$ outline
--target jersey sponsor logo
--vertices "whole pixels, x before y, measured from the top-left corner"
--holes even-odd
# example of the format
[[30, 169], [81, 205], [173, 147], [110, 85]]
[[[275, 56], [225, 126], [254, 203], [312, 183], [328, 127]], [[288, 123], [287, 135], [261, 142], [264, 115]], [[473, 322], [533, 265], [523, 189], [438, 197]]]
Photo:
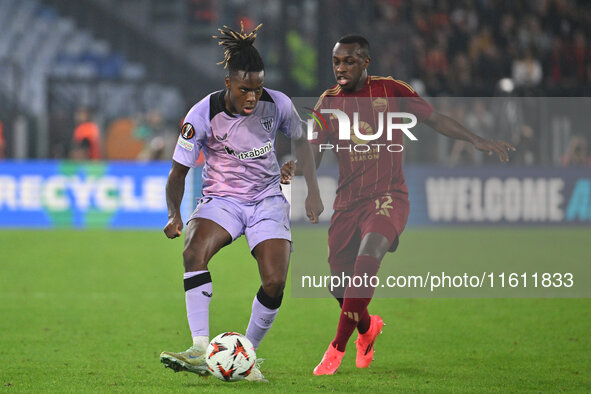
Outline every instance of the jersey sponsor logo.
[[271, 132], [273, 128], [274, 122], [274, 117], [270, 116], [268, 117], [264, 117], [260, 119], [260, 122], [263, 127], [267, 132]]
[[227, 133], [226, 133], [222, 136], [218, 136], [214, 134], [215, 138], [219, 141], [221, 142], [227, 139]]
[[254, 148], [246, 152], [237, 153], [232, 149], [224, 145], [225, 152], [241, 160], [252, 159], [260, 157], [272, 151], [273, 147], [272, 143], [270, 141], [265, 145], [260, 147]]
[[178, 145], [185, 149], [189, 151], [193, 151], [194, 147], [194, 144], [188, 141], [185, 141], [183, 138], [179, 137], [178, 141]]
[[195, 130], [192, 124], [188, 123], [185, 123], [182, 128], [181, 132], [181, 136], [185, 139], [188, 140], [194, 137], [195, 134]]

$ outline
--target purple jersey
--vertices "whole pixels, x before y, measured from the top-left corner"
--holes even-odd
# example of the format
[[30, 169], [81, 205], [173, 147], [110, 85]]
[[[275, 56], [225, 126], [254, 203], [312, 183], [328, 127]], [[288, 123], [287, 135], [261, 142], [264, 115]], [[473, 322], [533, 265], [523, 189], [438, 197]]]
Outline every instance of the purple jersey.
[[251, 115], [245, 116], [229, 113], [225, 107], [224, 98], [225, 90], [212, 93], [191, 108], [187, 115], [173, 155], [173, 160], [188, 167], [195, 167], [201, 149], [204, 153], [205, 163], [202, 174], [203, 195], [231, 197], [244, 202], [258, 201], [266, 197], [281, 194], [279, 179], [280, 170], [275, 153], [274, 140], [278, 129], [291, 139], [298, 139], [302, 137], [302, 122], [291, 101], [284, 93], [269, 89], [263, 89], [262, 95]]

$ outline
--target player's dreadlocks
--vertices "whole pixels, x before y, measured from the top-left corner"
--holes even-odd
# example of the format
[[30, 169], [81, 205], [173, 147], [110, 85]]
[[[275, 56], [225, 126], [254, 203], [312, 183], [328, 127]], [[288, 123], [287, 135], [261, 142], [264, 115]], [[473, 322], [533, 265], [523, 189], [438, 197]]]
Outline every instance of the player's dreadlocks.
[[262, 25], [261, 23], [251, 32], [246, 35], [243, 24], [241, 21], [241, 31], [238, 32], [224, 25], [223, 28], [218, 29], [221, 35], [212, 37], [219, 40], [218, 45], [222, 45], [225, 49], [223, 61], [216, 63], [219, 65], [223, 64], [225, 70], [227, 67], [230, 73], [236, 72], [240, 70], [247, 72], [256, 72], [264, 70], [264, 66], [263, 61], [258, 51], [253, 45], [257, 32]]

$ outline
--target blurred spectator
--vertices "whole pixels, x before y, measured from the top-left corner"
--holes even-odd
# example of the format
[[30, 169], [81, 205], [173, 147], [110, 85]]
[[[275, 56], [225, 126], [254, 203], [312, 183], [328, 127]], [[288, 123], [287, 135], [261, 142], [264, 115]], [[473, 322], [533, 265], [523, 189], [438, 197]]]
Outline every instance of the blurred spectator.
[[[430, 96], [447, 95], [487, 97], [494, 94], [498, 79], [514, 76], [518, 94], [525, 89], [528, 95], [534, 94], [556, 96], [591, 93], [591, 50], [588, 44], [591, 30], [588, 26], [591, 19], [591, 2], [556, 0], [531, 1], [523, 0], [510, 1], [470, 0], [450, 2], [443, 0], [423, 0], [413, 1], [381, 0], [376, 3], [378, 11], [375, 20], [377, 27], [361, 18], [354, 20], [349, 30], [379, 36], [373, 53], [389, 53], [388, 48], [394, 32], [397, 40], [412, 51], [407, 57], [403, 50], [399, 58], [402, 66], [394, 70], [398, 75], [403, 70], [405, 80], [419, 78], [423, 80]], [[388, 55], [372, 58], [372, 74], [392, 74], [392, 60]]]
[[83, 161], [92, 159], [91, 154], [91, 148], [90, 150], [91, 144], [89, 138], [84, 138], [79, 141], [74, 141], [71, 151], [70, 156], [71, 160]]
[[0, 159], [4, 159], [5, 157], [5, 151], [6, 145], [3, 134], [3, 124], [0, 120]]
[[568, 76], [569, 65], [568, 58], [562, 39], [558, 37], [553, 40], [551, 50], [546, 59], [547, 81], [552, 86], [556, 86], [565, 82], [565, 80]]
[[177, 134], [167, 127], [160, 111], [154, 109], [147, 112], [142, 122], [136, 126], [133, 133], [135, 137], [143, 142], [143, 149], [138, 155], [138, 160], [164, 160], [169, 159], [172, 154], [176, 140]]
[[[473, 165], [477, 162], [476, 155], [477, 151], [474, 149], [472, 144], [466, 141], [460, 140], [454, 140], [452, 146], [449, 157], [449, 166]], [[481, 131], [476, 128], [472, 128], [476, 125], [468, 125], [466, 121], [466, 113], [464, 105], [456, 105], [451, 109], [453, 117], [464, 124], [472, 130], [479, 133], [479, 135], [483, 135]]]
[[583, 135], [574, 135], [571, 139], [568, 146], [567, 151], [562, 158], [562, 165], [566, 167], [567, 166], [591, 166], [591, 158], [588, 154], [587, 146], [587, 141]]
[[460, 140], [455, 140], [453, 143], [449, 159], [449, 166], [453, 167], [458, 166], [466, 165], [467, 166], [472, 165], [476, 163], [476, 157], [475, 159], [476, 152], [472, 144], [466, 141]]
[[148, 114], [144, 115], [145, 114], [137, 114], [133, 130], [133, 136], [137, 139], [145, 142], [151, 138], [153, 134], [153, 130], [151, 125], [148, 119]]
[[532, 88], [538, 86], [542, 80], [543, 75], [540, 61], [534, 57], [531, 50], [527, 50], [522, 58], [513, 61], [512, 70], [512, 75], [513, 81], [516, 87], [521, 87]]
[[451, 91], [456, 95], [461, 95], [470, 91], [473, 86], [473, 81], [471, 64], [466, 54], [462, 52], [455, 55], [449, 75], [449, 83]]
[[445, 91], [448, 88], [447, 83], [449, 63], [446, 53], [445, 48], [440, 45], [435, 45], [427, 51], [425, 58], [426, 84], [432, 89]]
[[535, 139], [534, 130], [528, 125], [523, 125], [520, 132], [519, 136], [519, 140], [516, 146], [516, 151], [514, 154], [514, 158], [512, 161], [517, 164], [527, 166], [531, 166], [537, 164], [538, 153], [537, 152], [537, 142]]
[[574, 34], [573, 57], [576, 77], [579, 82], [588, 82], [588, 71], [591, 66], [591, 51], [588, 47], [586, 38], [583, 31], [579, 30]]
[[[493, 128], [495, 124], [494, 118], [491, 112], [486, 107], [485, 103], [482, 99], [478, 99], [473, 102], [471, 110], [469, 110], [465, 116], [464, 122], [467, 128], [486, 138], [497, 138], [493, 132]], [[470, 151], [470, 164], [482, 164], [484, 157], [484, 153], [479, 151], [475, 150], [471, 144], [467, 144]]]
[[90, 110], [86, 108], [79, 108], [77, 111], [75, 116], [77, 124], [73, 136], [73, 148], [70, 156], [74, 159], [78, 158], [82, 155], [82, 159], [98, 160], [101, 159], [101, 139], [99, 127], [91, 118]]
[[490, 111], [486, 107], [485, 102], [481, 99], [477, 99], [472, 105], [472, 110], [468, 112], [465, 118], [465, 123], [467, 127], [471, 130], [473, 130], [481, 136], [488, 138], [493, 138], [492, 129], [494, 125], [494, 120], [493, 116]]

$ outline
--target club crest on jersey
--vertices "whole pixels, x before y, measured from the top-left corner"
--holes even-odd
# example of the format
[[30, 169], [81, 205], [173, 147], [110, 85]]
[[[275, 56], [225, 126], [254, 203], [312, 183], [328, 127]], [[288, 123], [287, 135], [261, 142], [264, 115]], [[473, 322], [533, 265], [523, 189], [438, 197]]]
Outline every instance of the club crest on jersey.
[[386, 112], [388, 108], [388, 101], [384, 98], [378, 97], [380, 98], [377, 98], [372, 101], [372, 105], [375, 112]]
[[185, 123], [182, 128], [181, 132], [181, 136], [185, 139], [188, 140], [192, 138], [195, 134], [195, 130], [192, 124], [188, 123]]
[[264, 117], [260, 119], [261, 124], [266, 131], [270, 133], [273, 128], [274, 121], [274, 117], [270, 116], [266, 117]]

